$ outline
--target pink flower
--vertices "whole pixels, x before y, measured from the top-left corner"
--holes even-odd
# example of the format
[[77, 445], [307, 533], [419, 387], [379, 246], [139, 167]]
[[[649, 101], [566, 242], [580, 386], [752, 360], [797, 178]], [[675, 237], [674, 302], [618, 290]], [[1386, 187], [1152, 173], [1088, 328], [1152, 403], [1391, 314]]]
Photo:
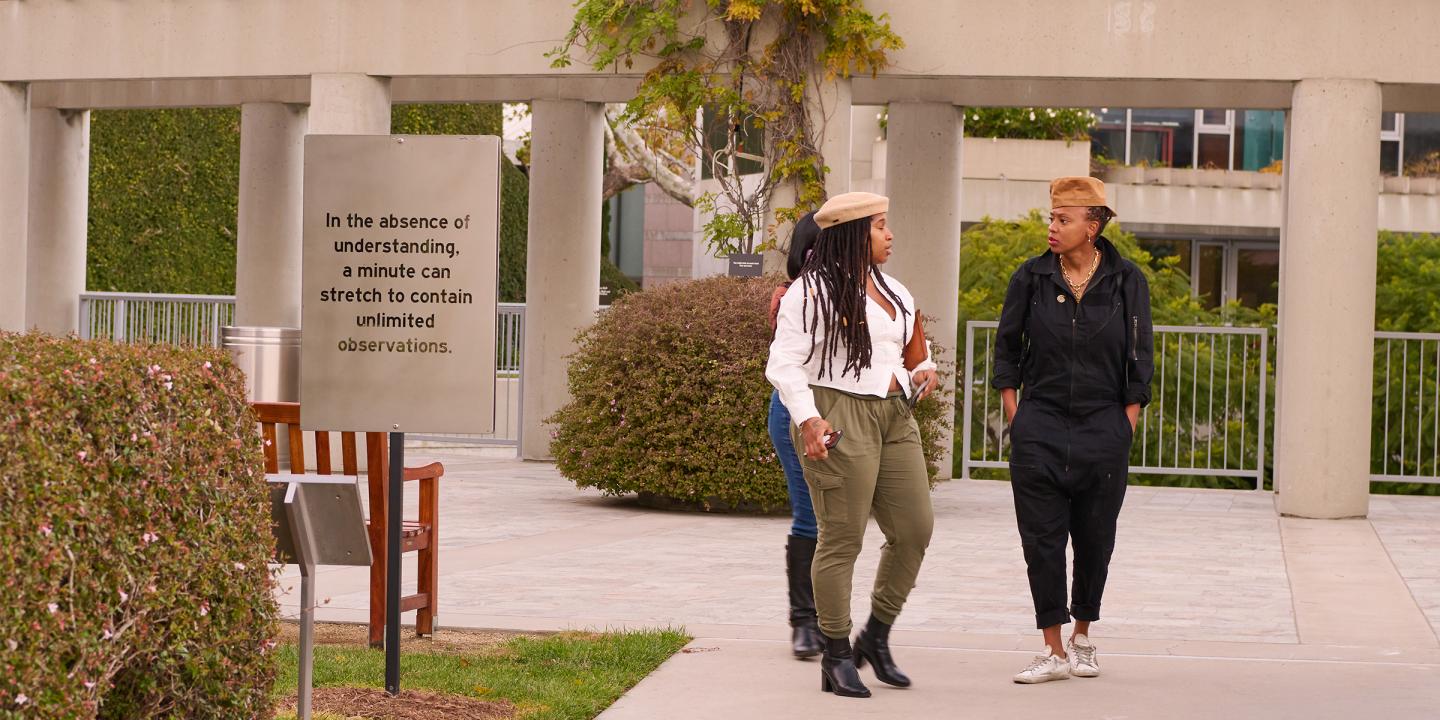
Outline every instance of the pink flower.
[[92, 690], [95, 688], [96, 684], [94, 681], [86, 681], [83, 683], [87, 690]]
[[147, 532], [142, 535], [142, 541], [147, 545], [158, 540], [158, 535], [153, 533]]
[[128, 593], [123, 590], [119, 590], [119, 594], [121, 603], [127, 602], [129, 597]]
[[26, 704], [29, 699], [24, 693], [21, 693], [16, 696], [15, 701], [17, 706], [22, 706]]
[[168, 381], [163, 383], [165, 389], [170, 390], [173, 388], [173, 383]]
[[49, 603], [47, 606], [51, 614], [57, 613], [59, 608], [58, 604], [54, 603]]
[[52, 526], [48, 523], [47, 523], [40, 526], [39, 531], [44, 537], [49, 537], [52, 533]]
[[114, 633], [107, 627], [102, 634], [102, 640], [109, 640], [114, 637]]
[[87, 456], [87, 451], [81, 451], [77, 453], [79, 461], [84, 461]]
[[200, 609], [200, 615], [203, 617], [208, 615], [209, 611], [209, 607], [208, 602], [202, 602]]
[[243, 571], [247, 569], [247, 567], [244, 563], [236, 562], [234, 566], [236, 570]]
[[204, 370], [205, 369], [211, 369], [212, 365], [209, 361], [206, 361], [203, 365]]

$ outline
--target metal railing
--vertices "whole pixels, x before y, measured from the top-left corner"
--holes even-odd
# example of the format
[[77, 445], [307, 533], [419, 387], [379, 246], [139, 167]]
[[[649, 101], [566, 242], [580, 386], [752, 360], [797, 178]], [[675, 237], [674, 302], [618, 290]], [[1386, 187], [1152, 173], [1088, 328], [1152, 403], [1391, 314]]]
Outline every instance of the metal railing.
[[1374, 407], [1372, 412], [1371, 481], [1440, 483], [1440, 333], [1376, 332], [1375, 337]]
[[[1272, 388], [1268, 330], [1262, 328], [1183, 326], [1156, 326], [1152, 402], [1142, 411], [1132, 446], [1130, 473], [1141, 474], [1249, 478], [1257, 490], [1264, 490], [1268, 409]], [[989, 387], [996, 321], [969, 321], [966, 326], [962, 437], [962, 477], [968, 478], [974, 468], [1008, 468], [1008, 425], [1003, 416], [999, 393]]]
[[[235, 297], [229, 296], [94, 292], [80, 294], [79, 336], [84, 339], [103, 339], [121, 342], [157, 343], [220, 347], [220, 327], [234, 324]], [[522, 399], [524, 390], [523, 359], [525, 308], [524, 303], [500, 303], [497, 308], [496, 343], [496, 432], [485, 435], [422, 435], [414, 439], [481, 445], [517, 445], [523, 420]]]
[[220, 346], [219, 328], [234, 323], [235, 298], [231, 296], [94, 292], [80, 294], [79, 335], [85, 339], [105, 339], [123, 342], [161, 343], [192, 346], [199, 345]]

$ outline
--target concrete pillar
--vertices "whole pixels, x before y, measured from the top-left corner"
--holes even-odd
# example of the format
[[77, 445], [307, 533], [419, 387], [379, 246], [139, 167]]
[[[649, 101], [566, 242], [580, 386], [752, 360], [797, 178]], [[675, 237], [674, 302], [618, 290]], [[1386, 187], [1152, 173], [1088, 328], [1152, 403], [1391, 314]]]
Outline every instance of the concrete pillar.
[[1301, 81], [1295, 86], [1286, 158], [1286, 224], [1282, 236], [1283, 299], [1280, 306], [1277, 374], [1287, 389], [1279, 398], [1274, 471], [1279, 513], [1316, 519], [1365, 516], [1368, 506], [1378, 212], [1375, 190], [1380, 165], [1376, 149], [1382, 97], [1375, 81], [1320, 79]]
[[[946, 385], [953, 399], [957, 381], [953, 372], [957, 358], [957, 339], [961, 225], [963, 109], [947, 103], [905, 103], [891, 103], [889, 110], [886, 172], [890, 200], [889, 223], [895, 235], [894, 254], [884, 270], [904, 283], [913, 294], [921, 314], [935, 318], [924, 327], [933, 346], [952, 366]], [[948, 478], [951, 474], [954, 424], [952, 415], [942, 442], [946, 450], [941, 461], [941, 477]]]
[[532, 105], [532, 157], [530, 181], [522, 411], [520, 456], [529, 460], [552, 460], [550, 426], [543, 421], [568, 402], [567, 358], [575, 349], [575, 333], [593, 322], [598, 304], [603, 142], [604, 136], [602, 105], [572, 100], [537, 100]]
[[55, 335], [78, 330], [79, 296], [85, 289], [88, 212], [89, 130], [90, 112], [35, 107], [30, 113], [30, 135], [26, 309], [25, 326]]
[[390, 132], [391, 110], [390, 78], [351, 73], [331, 73], [311, 76], [310, 105], [308, 112], [308, 134], [386, 134]]
[[278, 103], [251, 103], [242, 105], [236, 282], [236, 325], [300, 327], [302, 232], [303, 142], [306, 129], [306, 108]]
[[0, 83], [0, 156], [8, 159], [0, 165], [0, 331], [21, 331], [26, 329], [27, 220], [28, 216], [29, 154], [30, 146], [28, 92], [25, 84]]
[[[838, 79], [807, 88], [807, 106], [824, 163], [828, 169], [825, 178], [825, 195], [828, 197], [851, 191], [852, 123], [852, 92], [850, 79]], [[778, 247], [763, 254], [764, 272], [784, 274], [786, 257], [792, 224], [778, 222], [775, 217], [775, 208], [792, 207], [796, 203], [797, 189], [793, 184], [787, 183], [776, 187], [772, 193], [766, 215], [766, 228], [774, 227]]]

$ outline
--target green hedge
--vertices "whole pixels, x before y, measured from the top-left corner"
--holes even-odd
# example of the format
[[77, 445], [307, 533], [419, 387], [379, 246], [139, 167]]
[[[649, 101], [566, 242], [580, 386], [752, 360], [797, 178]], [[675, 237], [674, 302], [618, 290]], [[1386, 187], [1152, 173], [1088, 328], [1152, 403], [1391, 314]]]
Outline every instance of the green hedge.
[[219, 351], [138, 346], [0, 333], [0, 537], [0, 574], [5, 600], [0, 605], [0, 718], [228, 718], [268, 716], [269, 692], [277, 668], [273, 655], [277, 612], [267, 563], [272, 549], [268, 497], [257, 430], [244, 398], [242, 374]]
[[[240, 114], [236, 108], [210, 109], [104, 110], [92, 112], [87, 290], [110, 291], [227, 295], [235, 293]], [[499, 297], [502, 302], [524, 302], [528, 216], [528, 176], [511, 162], [502, 162], [502, 182]], [[395, 105], [392, 109], [392, 132], [399, 134], [502, 134], [503, 115], [499, 104]], [[626, 291], [639, 288], [606, 259], [602, 259], [602, 281]]]
[[[787, 503], [786, 483], [766, 429], [771, 388], [764, 374], [770, 340], [767, 309], [776, 278], [741, 279], [718, 277], [669, 285], [623, 297], [581, 334], [569, 370], [570, 403], [547, 420], [556, 426], [552, 450], [562, 473], [581, 487], [593, 487], [609, 494], [648, 493], [709, 507], [717, 506], [779, 509]], [[950, 411], [929, 398], [916, 410], [932, 471], [938, 458], [940, 420]]]

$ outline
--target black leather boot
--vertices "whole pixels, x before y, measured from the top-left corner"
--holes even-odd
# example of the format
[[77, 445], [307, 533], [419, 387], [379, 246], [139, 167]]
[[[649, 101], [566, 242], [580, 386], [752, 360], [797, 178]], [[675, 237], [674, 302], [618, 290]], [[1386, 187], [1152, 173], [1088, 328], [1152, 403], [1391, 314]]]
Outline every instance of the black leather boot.
[[888, 641], [891, 625], [879, 621], [872, 614], [866, 625], [856, 639], [854, 648], [856, 668], [861, 668], [867, 661], [873, 665], [876, 677], [882, 682], [897, 687], [908, 687], [912, 684], [910, 679], [897, 667], [891, 655]]
[[848, 638], [835, 639], [826, 637], [825, 642], [825, 650], [821, 660], [822, 680], [822, 691], [829, 692], [845, 697], [867, 698], [872, 695], [861, 681], [853, 659]]
[[814, 539], [791, 535], [788, 539], [786, 549], [786, 565], [788, 580], [790, 613], [789, 619], [792, 630], [792, 652], [798, 658], [809, 658], [820, 654], [823, 649], [823, 637], [819, 630], [814, 602], [811, 569], [816, 543]]

